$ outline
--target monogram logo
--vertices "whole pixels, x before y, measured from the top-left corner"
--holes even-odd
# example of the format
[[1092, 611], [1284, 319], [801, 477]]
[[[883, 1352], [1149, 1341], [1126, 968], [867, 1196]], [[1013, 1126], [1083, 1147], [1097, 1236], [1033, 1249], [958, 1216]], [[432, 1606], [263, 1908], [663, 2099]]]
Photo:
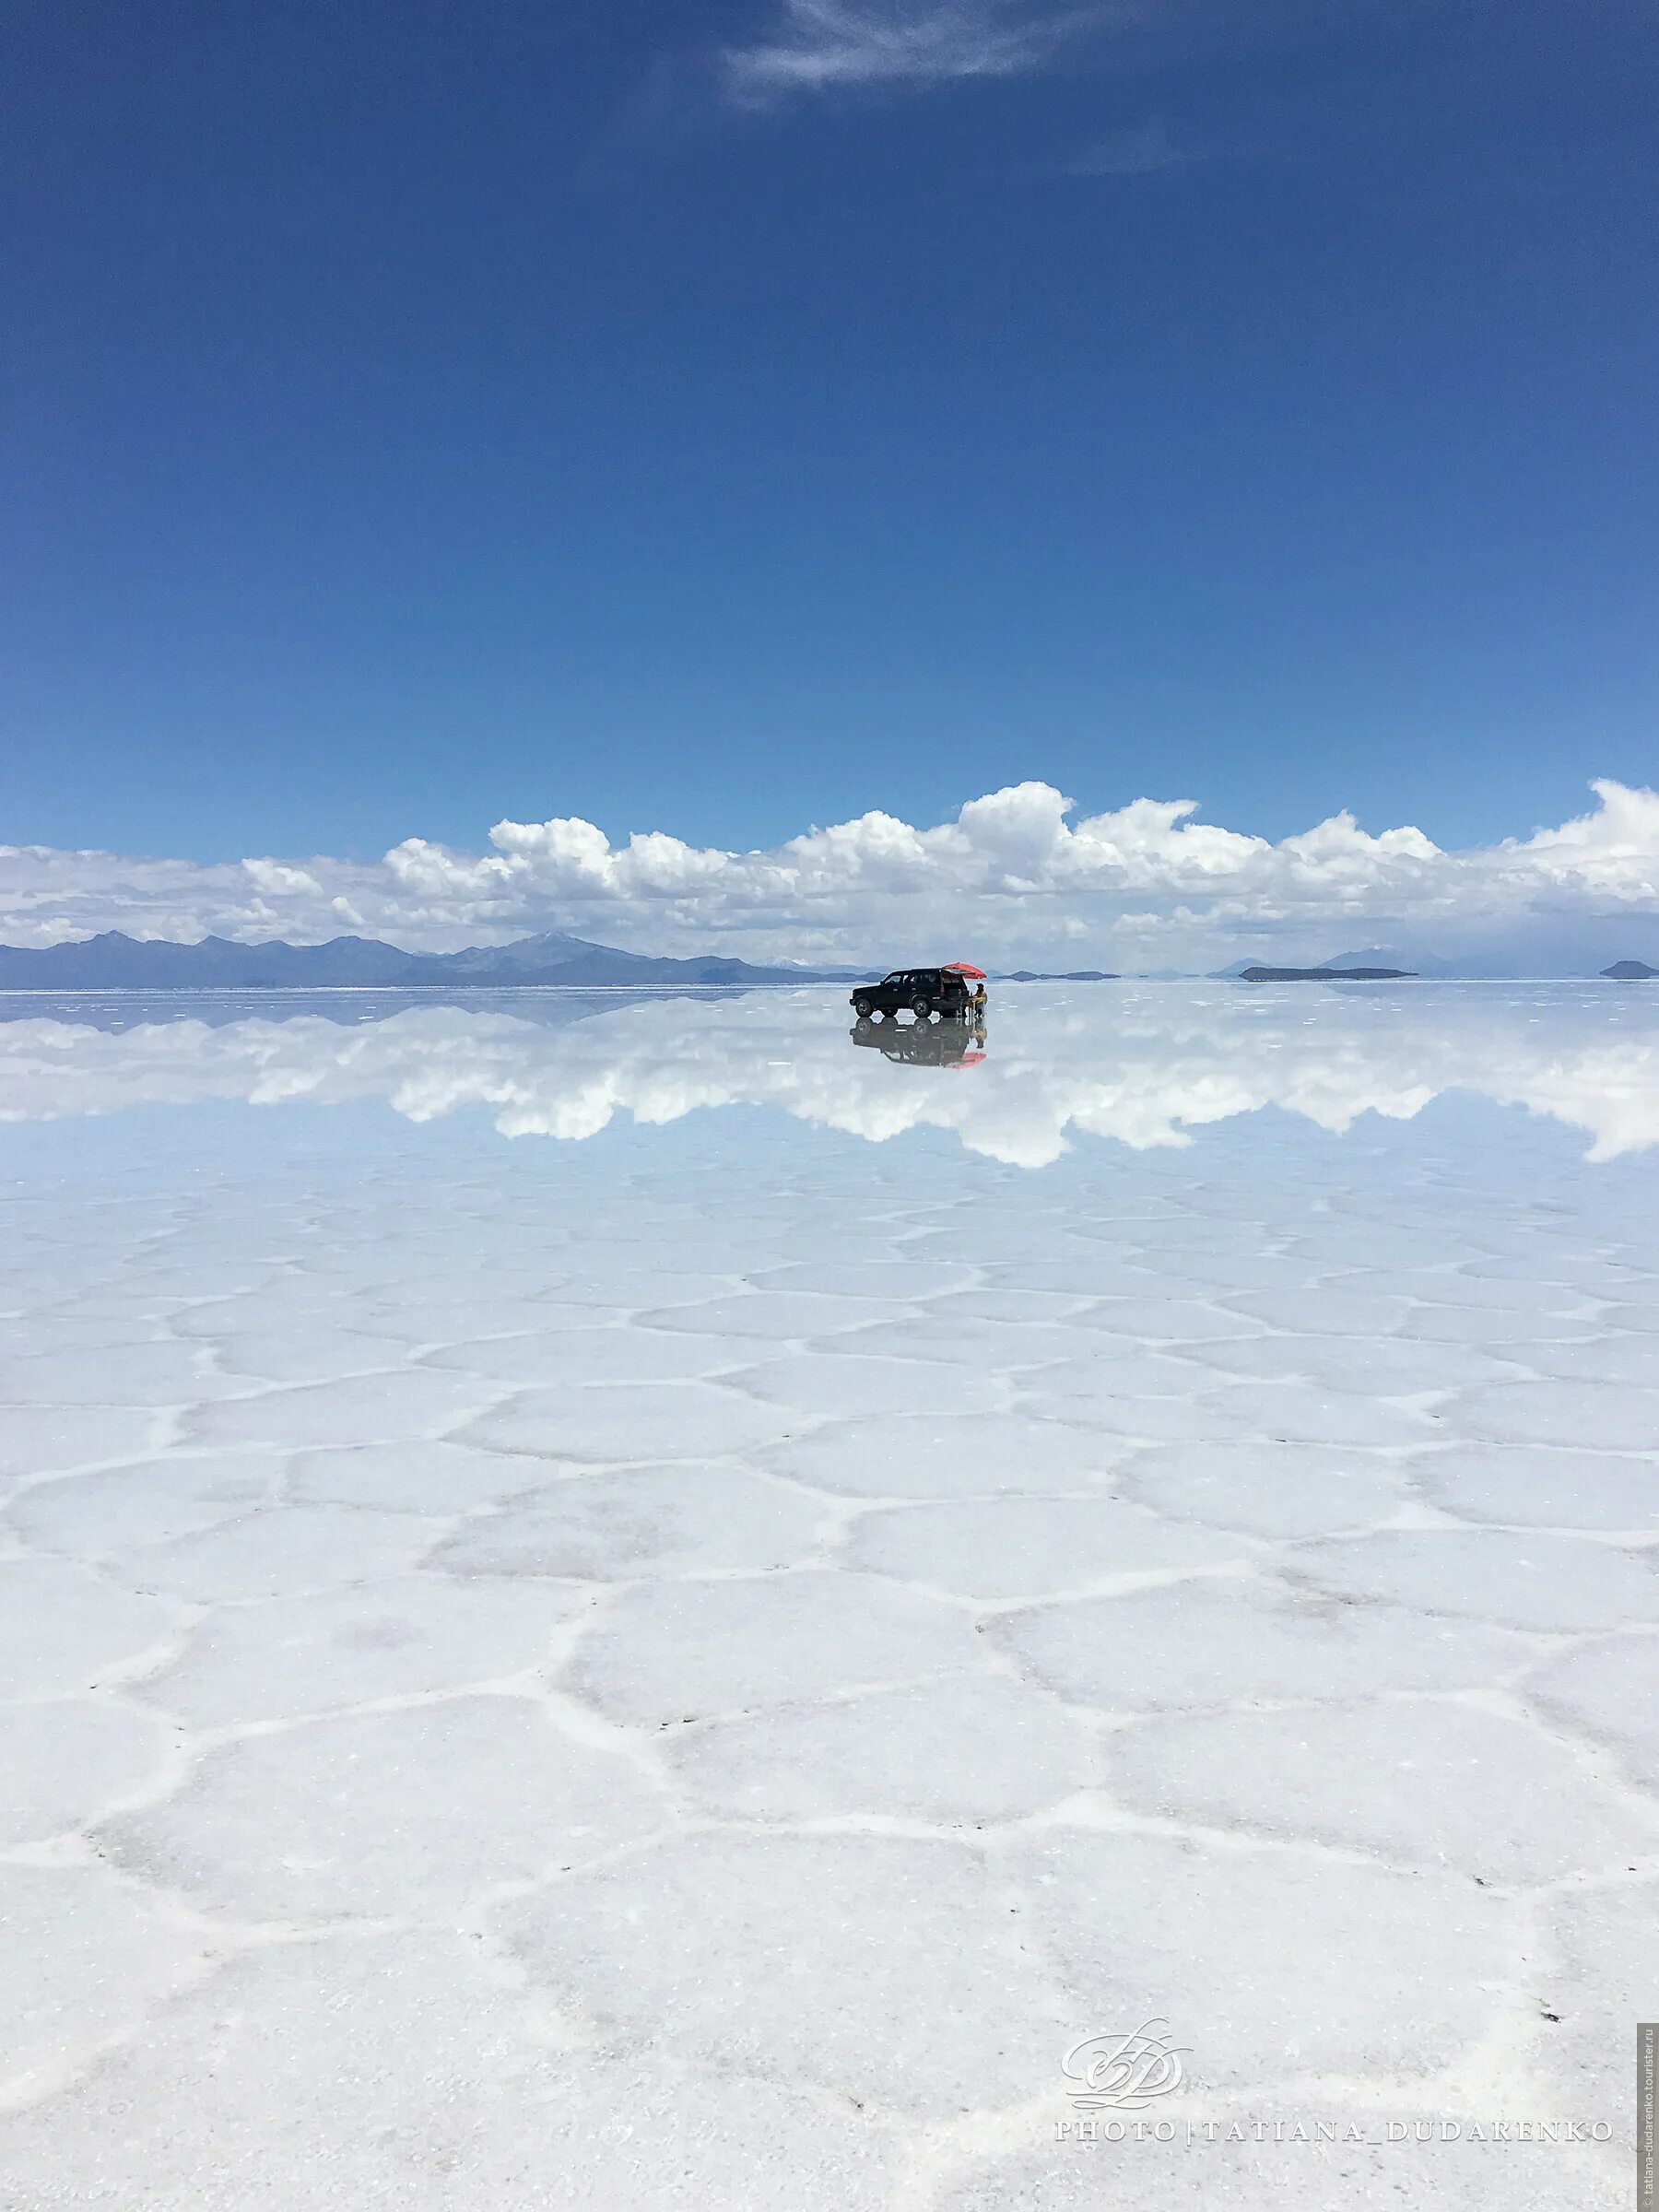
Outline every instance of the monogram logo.
[[1181, 2057], [1191, 2047], [1171, 2045], [1167, 2021], [1151, 2018], [1132, 2033], [1100, 2035], [1078, 2041], [1065, 2056], [1062, 2072], [1077, 2086], [1067, 2091], [1076, 2108], [1137, 2111], [1179, 2087], [1183, 2077]]

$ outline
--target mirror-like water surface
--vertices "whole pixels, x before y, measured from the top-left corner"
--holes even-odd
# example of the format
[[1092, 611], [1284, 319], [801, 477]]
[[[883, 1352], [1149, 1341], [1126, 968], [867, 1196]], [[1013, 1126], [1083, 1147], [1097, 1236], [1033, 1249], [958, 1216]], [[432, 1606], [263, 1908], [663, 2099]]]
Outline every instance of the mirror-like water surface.
[[[473, 994], [459, 1004], [384, 993], [47, 999], [0, 995], [0, 1113], [24, 1119], [107, 1113], [137, 1104], [384, 1102], [414, 1121], [487, 1108], [502, 1135], [582, 1138], [621, 1116], [662, 1125], [700, 1108], [752, 1104], [879, 1141], [912, 1127], [951, 1129], [968, 1150], [1024, 1167], [1048, 1164], [1076, 1137], [1100, 1136], [1135, 1147], [1188, 1143], [1194, 1132], [1272, 1105], [1329, 1130], [1346, 1130], [1367, 1113], [1408, 1120], [1442, 1095], [1462, 1094], [1547, 1115], [1588, 1135], [1594, 1158], [1610, 1158], [1659, 1143], [1659, 995], [1605, 983], [1395, 987], [1030, 986], [1001, 990], [984, 1025], [851, 1022], [840, 989], [650, 996], [554, 991]], [[914, 1079], [944, 1069], [959, 1078], [948, 1084]]]
[[[996, 990], [984, 1031], [856, 1037], [840, 993], [645, 999], [533, 993], [474, 1001], [12, 1001], [0, 1010], [0, 1914], [7, 1930], [0, 2159], [8, 2202], [157, 2211], [338, 2205], [944, 2212], [1227, 2204], [1609, 2206], [1623, 2200], [1630, 2146], [1630, 2023], [1646, 2005], [1659, 1866], [1659, 997], [1600, 985], [1258, 991], [1219, 986]], [[1078, 2141], [1067, 2053], [1158, 2019], [1182, 2063], [1155, 2108], [1178, 2141]], [[1230, 2127], [1254, 2127], [1245, 2197]]]

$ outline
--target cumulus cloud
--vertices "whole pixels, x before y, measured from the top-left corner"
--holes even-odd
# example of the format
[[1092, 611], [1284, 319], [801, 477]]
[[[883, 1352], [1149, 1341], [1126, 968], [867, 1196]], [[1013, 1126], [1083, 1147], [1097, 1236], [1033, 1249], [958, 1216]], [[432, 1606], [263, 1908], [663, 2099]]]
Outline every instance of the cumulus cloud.
[[1659, 924], [1659, 794], [1601, 780], [1592, 809], [1565, 824], [1472, 851], [1444, 852], [1415, 826], [1367, 831], [1347, 811], [1277, 841], [1202, 821], [1193, 801], [1142, 799], [1088, 817], [1052, 784], [1029, 781], [971, 800], [948, 822], [917, 828], [880, 810], [801, 833], [769, 852], [699, 847], [657, 830], [616, 843], [581, 818], [498, 821], [480, 853], [410, 836], [375, 863], [253, 858], [216, 865], [34, 847], [0, 847], [0, 938], [41, 946], [115, 927], [142, 937], [319, 940], [348, 931], [435, 951], [558, 928], [635, 950], [838, 962], [974, 952], [1000, 964], [1151, 968], [1218, 963], [1240, 953], [1313, 960], [1369, 944], [1404, 942], [1454, 956], [1471, 946], [1567, 939], [1641, 953]]
[[322, 895], [323, 887], [308, 870], [289, 865], [266, 858], [244, 858], [241, 865], [253, 885], [262, 892]]

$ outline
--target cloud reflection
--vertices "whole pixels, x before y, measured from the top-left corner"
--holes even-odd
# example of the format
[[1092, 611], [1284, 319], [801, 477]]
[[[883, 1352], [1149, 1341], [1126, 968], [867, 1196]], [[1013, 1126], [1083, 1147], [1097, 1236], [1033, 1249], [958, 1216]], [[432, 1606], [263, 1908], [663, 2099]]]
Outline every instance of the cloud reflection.
[[107, 1114], [137, 1105], [238, 1101], [259, 1106], [382, 1101], [418, 1123], [482, 1107], [503, 1135], [584, 1139], [620, 1117], [660, 1126], [704, 1107], [764, 1106], [877, 1143], [921, 1126], [952, 1130], [968, 1151], [1023, 1168], [1047, 1165], [1081, 1136], [1142, 1148], [1186, 1146], [1206, 1126], [1272, 1106], [1338, 1133], [1369, 1112], [1406, 1121], [1448, 1092], [1523, 1107], [1584, 1132], [1591, 1159], [1605, 1160], [1659, 1143], [1659, 995], [1605, 985], [1481, 985], [1251, 991], [1231, 985], [1049, 986], [997, 993], [983, 1053], [895, 1058], [854, 1044], [841, 993], [818, 990], [632, 1000], [606, 994], [504, 994], [459, 1005], [349, 994], [240, 1002], [11, 999], [0, 1011], [0, 1120], [25, 1121]]

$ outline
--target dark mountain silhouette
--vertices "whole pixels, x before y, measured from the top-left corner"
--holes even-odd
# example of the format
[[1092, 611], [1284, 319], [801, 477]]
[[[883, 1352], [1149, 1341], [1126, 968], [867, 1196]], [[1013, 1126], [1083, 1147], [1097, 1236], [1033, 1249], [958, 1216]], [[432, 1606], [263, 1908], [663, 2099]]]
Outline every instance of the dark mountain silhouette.
[[995, 980], [1023, 982], [1039, 981], [1061, 981], [1093, 982], [1122, 979], [1116, 974], [1109, 971], [1075, 971], [1056, 972], [1018, 971], [1001, 976]]
[[1244, 958], [1211, 973], [1213, 980], [1322, 980], [1325, 979], [1378, 980], [1443, 973], [1448, 964], [1426, 958], [1408, 969], [1404, 963], [1405, 956], [1375, 948], [1368, 952], [1348, 952], [1308, 967], [1277, 966]]
[[1361, 968], [1394, 971], [1418, 977], [1450, 977], [1459, 972], [1457, 964], [1433, 955], [1395, 948], [1373, 947], [1363, 950], [1340, 953], [1318, 963], [1321, 967], [1353, 973]]
[[427, 968], [441, 971], [447, 981], [464, 983], [477, 978], [500, 983], [514, 980], [535, 980], [576, 959], [609, 949], [562, 933], [544, 933], [500, 947], [470, 947], [452, 954], [415, 956]]
[[391, 946], [353, 936], [317, 946], [293, 946], [281, 941], [248, 946], [211, 935], [195, 944], [137, 941], [117, 931], [41, 949], [0, 947], [0, 987], [25, 989], [128, 989], [288, 987], [313, 985], [373, 986], [418, 981], [421, 959]]
[[1641, 960], [1628, 959], [1618, 961], [1600, 971], [1605, 978], [1615, 980], [1646, 980], [1659, 977], [1659, 970]]
[[1252, 966], [1238, 971], [1238, 980], [1252, 982], [1272, 982], [1418, 980], [1411, 971], [1388, 968], [1354, 967], [1339, 968], [1284, 968]]
[[476, 947], [451, 954], [414, 954], [378, 941], [347, 936], [308, 947], [277, 940], [250, 946], [211, 935], [194, 945], [136, 940], [116, 931], [90, 938], [38, 949], [0, 946], [0, 989], [32, 991], [310, 988], [488, 988], [541, 983], [596, 987], [672, 984], [780, 984], [861, 979], [868, 971], [770, 967], [716, 956], [673, 959], [633, 954], [555, 932], [497, 947]]

